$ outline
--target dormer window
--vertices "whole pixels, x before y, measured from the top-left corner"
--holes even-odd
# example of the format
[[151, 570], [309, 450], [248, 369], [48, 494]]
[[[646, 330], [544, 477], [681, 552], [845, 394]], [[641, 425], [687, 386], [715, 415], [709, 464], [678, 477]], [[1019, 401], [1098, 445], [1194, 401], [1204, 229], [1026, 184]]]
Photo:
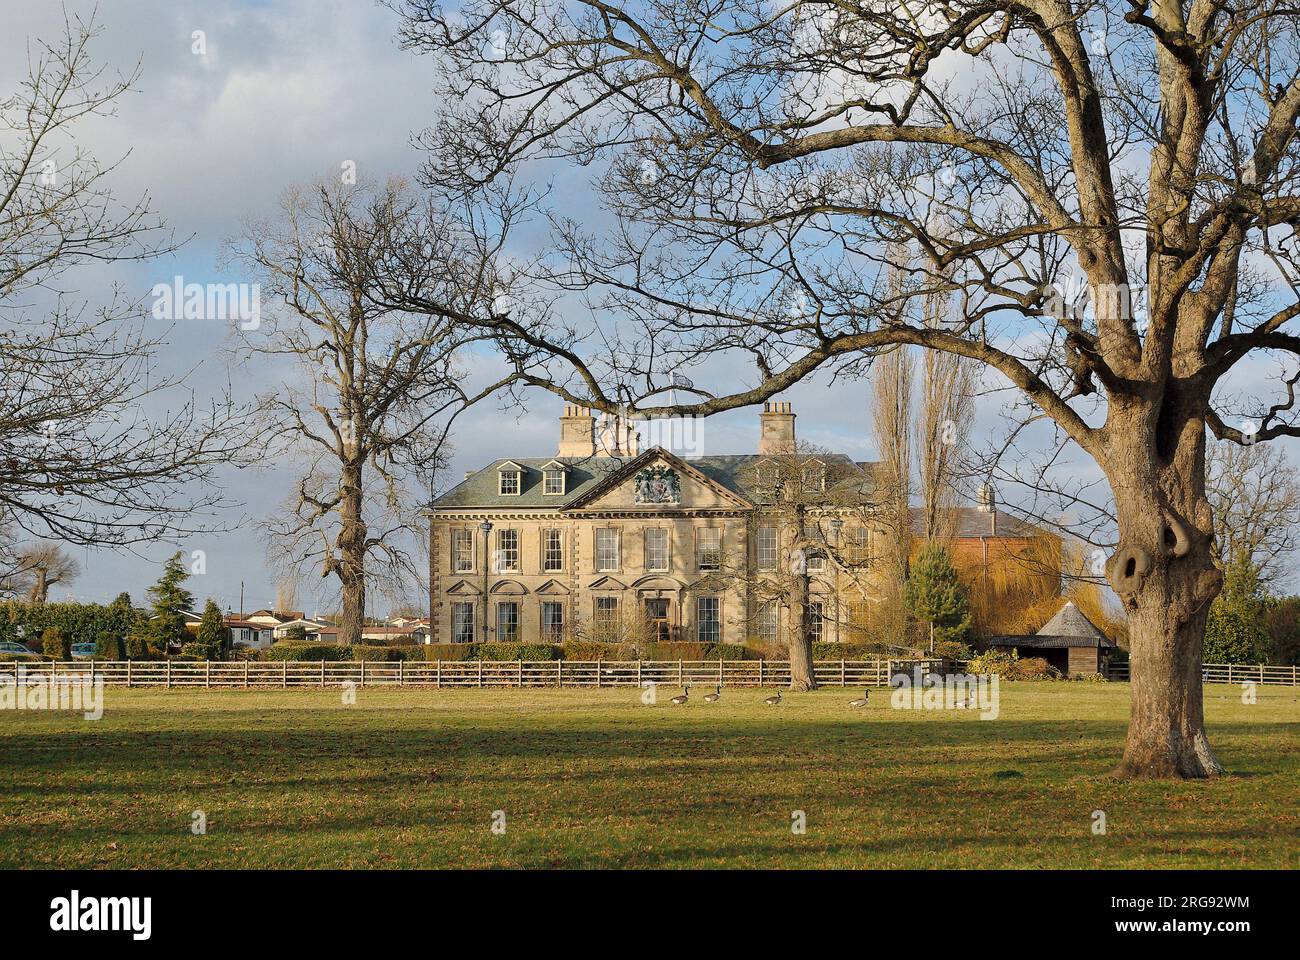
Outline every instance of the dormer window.
[[498, 490], [500, 496], [519, 496], [522, 491], [522, 468], [517, 464], [508, 461], [499, 468], [499, 483]]
[[826, 472], [824, 463], [816, 460], [807, 464], [803, 469], [803, 485], [807, 491], [825, 492], [826, 486]]
[[566, 483], [567, 467], [557, 461], [552, 461], [543, 467], [543, 495], [565, 495], [567, 487]]

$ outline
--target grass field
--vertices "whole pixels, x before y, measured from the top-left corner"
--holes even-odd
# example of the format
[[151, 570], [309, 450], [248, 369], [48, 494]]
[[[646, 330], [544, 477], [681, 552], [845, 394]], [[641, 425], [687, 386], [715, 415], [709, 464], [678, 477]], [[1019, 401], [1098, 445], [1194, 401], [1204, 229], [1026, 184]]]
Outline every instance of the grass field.
[[[232, 692], [108, 690], [105, 717], [96, 723], [68, 714], [5, 711], [0, 718], [0, 867], [669, 867], [1294, 867], [1300, 864], [1300, 690], [1260, 687], [1258, 704], [1243, 705], [1236, 687], [1207, 686], [1206, 705], [1213, 744], [1233, 775], [1210, 783], [1120, 782], [1105, 776], [1117, 761], [1128, 713], [1126, 684], [1002, 684], [1000, 719], [982, 722], [974, 713], [891, 710], [884, 690], [861, 712], [844, 707], [856, 692], [837, 689], [788, 696], [780, 708], [760, 704], [767, 691], [726, 690], [720, 705], [642, 706], [638, 690], [359, 691], [356, 706], [343, 705], [339, 691]], [[190, 832], [195, 810], [206, 813], [207, 835]], [[1093, 810], [1105, 811], [1107, 832], [1093, 834]], [[806, 834], [791, 832], [796, 809], [806, 812]], [[505, 834], [492, 832], [493, 811], [505, 811]]]

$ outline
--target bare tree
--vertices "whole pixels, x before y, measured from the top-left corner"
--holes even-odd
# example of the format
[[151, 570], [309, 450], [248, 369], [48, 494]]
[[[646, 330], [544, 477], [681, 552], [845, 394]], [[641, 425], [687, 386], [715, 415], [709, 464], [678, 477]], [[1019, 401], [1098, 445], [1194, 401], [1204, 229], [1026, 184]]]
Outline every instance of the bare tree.
[[[861, 596], [879, 596], [880, 565], [865, 553], [871, 543], [880, 540], [879, 491], [873, 477], [851, 462], [805, 442], [793, 452], [762, 457], [743, 480], [758, 498], [755, 525], [774, 529], [777, 549], [770, 551], [760, 543], [752, 565], [747, 558], [720, 557], [718, 571], [710, 576], [710, 584], [748, 597], [747, 634], [761, 637], [774, 629], [779, 649], [787, 655], [790, 665], [790, 689], [804, 691], [816, 688], [812, 646], [815, 635], [837, 621], [836, 602], [836, 588], [852, 582]], [[881, 623], [873, 621], [872, 628], [880, 633]]]
[[[0, 514], [13, 530], [76, 544], [127, 544], [195, 528], [206, 510], [223, 502], [204, 485], [214, 464], [228, 462], [239, 445], [239, 415], [227, 397], [204, 404], [184, 388], [184, 376], [161, 375], [153, 363], [162, 335], [148, 332], [141, 303], [118, 294], [96, 307], [75, 299], [72, 273], [79, 265], [148, 259], [172, 247], [171, 238], [143, 199], [122, 206], [115, 201], [109, 182], [118, 162], [102, 163], [78, 144], [77, 135], [88, 120], [108, 115], [139, 74], [113, 75], [93, 60], [90, 48], [98, 31], [93, 21], [70, 19], [60, 40], [34, 42], [26, 78], [14, 94], [0, 97]], [[151, 405], [164, 411], [151, 418], [144, 410]]]
[[881, 561], [879, 629], [888, 643], [906, 644], [908, 624], [904, 596], [913, 539], [911, 504], [912, 482], [912, 407], [915, 361], [907, 347], [900, 346], [880, 357], [872, 368], [874, 401], [872, 414], [879, 459], [875, 477], [881, 503], [879, 520], [883, 534], [879, 552]]
[[1239, 445], [1227, 442], [1215, 442], [1210, 445], [1207, 460], [1207, 496], [1213, 508], [1214, 522], [1214, 544], [1220, 566], [1224, 567], [1235, 556], [1246, 555], [1256, 563], [1258, 581], [1264, 585], [1287, 579], [1291, 572], [1282, 565], [1293, 555], [1300, 529], [1300, 484], [1297, 480], [1294, 467], [1281, 449], [1265, 445]]
[[[452, 315], [470, 312], [476, 299], [494, 295], [491, 261], [495, 251], [445, 210], [415, 196], [400, 179], [373, 187], [326, 182], [284, 195], [278, 221], [250, 223], [245, 238], [231, 247], [233, 258], [259, 271], [279, 308], [246, 341], [246, 350], [262, 363], [278, 357], [292, 358], [298, 379], [281, 383], [261, 399], [263, 437], [274, 450], [301, 457], [306, 464], [283, 520], [273, 521], [270, 540], [290, 566], [314, 566], [323, 578], [336, 578], [341, 591], [340, 640], [359, 643], [366, 610], [367, 579], [416, 576], [409, 546], [421, 491], [428, 491], [448, 451], [447, 434], [457, 414], [497, 386], [470, 395], [456, 357], [483, 335], [458, 331]], [[426, 306], [423, 313], [392, 309], [386, 298], [399, 295]]]
[[76, 579], [80, 572], [80, 565], [56, 543], [36, 543], [18, 550], [18, 558], [25, 578], [29, 584], [27, 592], [29, 602], [42, 604], [47, 603], [49, 588], [61, 583], [66, 584]]
[[[1300, 435], [1293, 368], [1300, 353], [1294, 226], [1299, 220], [1300, 17], [1277, 0], [1148, 0], [1078, 4], [1055, 0], [993, 6], [977, 0], [914, 8], [800, 0], [776, 7], [753, 0], [625, 7], [598, 0], [470, 0], [450, 23], [434, 0], [408, 0], [404, 43], [441, 59], [450, 116], [423, 137], [443, 176], [469, 185], [494, 181], [533, 157], [602, 161], [600, 189], [618, 225], [609, 231], [555, 218], [565, 262], [553, 275], [599, 308], [635, 321], [641, 343], [652, 329], [656, 362], [617, 375], [606, 361], [502, 311], [484, 321], [574, 369], [562, 377], [553, 365], [537, 372], [536, 383], [604, 411], [625, 403], [645, 415], [708, 414], [760, 402], [819, 370], [860, 371], [881, 350], [905, 343], [955, 354], [990, 367], [1104, 471], [1111, 487], [1118, 540], [1106, 571], [1128, 614], [1133, 654], [1132, 707], [1121, 775], [1200, 777], [1222, 772], [1205, 735], [1200, 667], [1205, 617], [1223, 579], [1214, 562], [1212, 509], [1205, 491], [1206, 433], [1239, 442]], [[906, 297], [947, 290], [960, 298], [958, 314], [938, 329], [903, 321], [878, 279], [886, 251], [900, 242], [918, 252]], [[726, 354], [754, 361], [751, 384], [697, 392], [698, 402], [656, 406], [665, 357], [699, 365]], [[1277, 397], [1256, 395], [1235, 411], [1213, 389], [1254, 351], [1273, 351], [1285, 369]], [[1091, 293], [1087, 310], [1068, 309], [1056, 290], [1076, 279]], [[801, 292], [811, 309], [797, 317], [781, 307]]]

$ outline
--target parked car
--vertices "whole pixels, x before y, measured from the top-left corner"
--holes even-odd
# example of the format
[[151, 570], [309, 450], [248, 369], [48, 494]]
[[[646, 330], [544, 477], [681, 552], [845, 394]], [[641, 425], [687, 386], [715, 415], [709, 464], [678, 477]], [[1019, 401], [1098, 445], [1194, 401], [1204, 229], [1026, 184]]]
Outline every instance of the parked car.
[[71, 654], [74, 659], [79, 658], [90, 658], [95, 656], [96, 650], [96, 642], [79, 642], [71, 645]]
[[0, 644], [0, 654], [8, 654], [32, 656], [37, 656], [25, 646], [16, 642], [2, 641]]

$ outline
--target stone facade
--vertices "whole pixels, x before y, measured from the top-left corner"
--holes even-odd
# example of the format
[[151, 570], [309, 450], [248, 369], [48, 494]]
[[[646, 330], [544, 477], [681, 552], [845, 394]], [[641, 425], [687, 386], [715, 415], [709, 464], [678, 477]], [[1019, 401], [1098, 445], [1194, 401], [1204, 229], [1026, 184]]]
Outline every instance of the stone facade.
[[[783, 613], [756, 600], [753, 585], [786, 556], [780, 521], [752, 489], [766, 458], [794, 452], [794, 415], [788, 403], [769, 403], [762, 414], [760, 454], [684, 459], [658, 447], [637, 454], [635, 435], [622, 426], [596, 422], [585, 408], [565, 407], [557, 457], [500, 460], [473, 474], [434, 503], [431, 513], [431, 642], [501, 641], [548, 642], [572, 639], [720, 642], [774, 641]], [[850, 639], [867, 603], [860, 575], [849, 584], [824, 560], [809, 587], [822, 615], [817, 627], [826, 640]], [[866, 466], [839, 455], [810, 457], [810, 464], [832, 463], [840, 475], [869, 482]]]

